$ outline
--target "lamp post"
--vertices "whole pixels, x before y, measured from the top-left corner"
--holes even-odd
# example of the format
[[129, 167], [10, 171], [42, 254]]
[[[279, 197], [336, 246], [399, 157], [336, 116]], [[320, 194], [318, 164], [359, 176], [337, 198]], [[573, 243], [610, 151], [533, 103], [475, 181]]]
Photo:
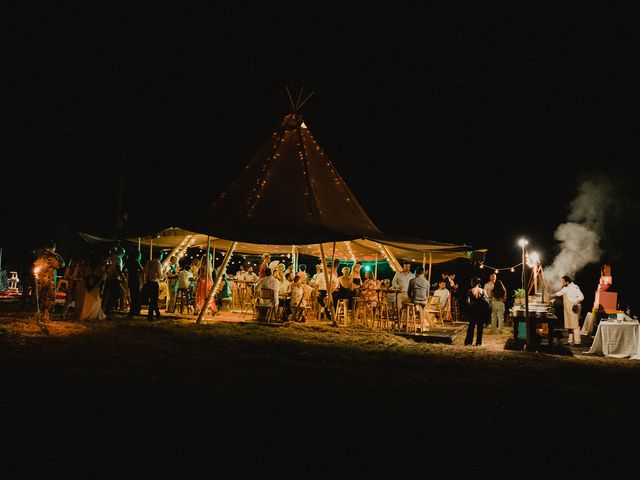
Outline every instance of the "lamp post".
[[[531, 339], [530, 324], [529, 326], [528, 315], [529, 314], [528, 307], [528, 293], [526, 289], [525, 282], [525, 271], [526, 267], [525, 254], [525, 248], [528, 243], [526, 239], [522, 238], [517, 242], [521, 246], [522, 254], [522, 275], [521, 277], [522, 287], [525, 293], [525, 317], [524, 315], [526, 327], [527, 344], [530, 344]], [[516, 334], [517, 337], [517, 331]]]

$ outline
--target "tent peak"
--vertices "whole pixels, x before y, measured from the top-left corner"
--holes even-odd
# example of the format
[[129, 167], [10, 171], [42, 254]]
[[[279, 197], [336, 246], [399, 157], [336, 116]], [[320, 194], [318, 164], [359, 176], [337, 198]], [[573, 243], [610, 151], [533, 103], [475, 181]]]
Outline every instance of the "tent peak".
[[313, 96], [314, 92], [313, 92], [303, 99], [302, 99], [304, 88], [305, 87], [301, 87], [300, 91], [297, 98], [295, 102], [294, 101], [290, 91], [289, 87], [285, 85], [285, 89], [288, 97], [292, 114], [296, 114], [307, 101]]

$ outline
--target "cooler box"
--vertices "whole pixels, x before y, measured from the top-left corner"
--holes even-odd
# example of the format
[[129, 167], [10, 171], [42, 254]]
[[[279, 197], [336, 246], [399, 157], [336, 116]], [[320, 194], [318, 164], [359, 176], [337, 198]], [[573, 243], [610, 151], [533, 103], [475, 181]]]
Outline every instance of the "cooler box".
[[521, 321], [519, 322], [518, 323], [518, 329], [517, 338], [521, 340], [527, 340], [526, 323], [527, 322]]

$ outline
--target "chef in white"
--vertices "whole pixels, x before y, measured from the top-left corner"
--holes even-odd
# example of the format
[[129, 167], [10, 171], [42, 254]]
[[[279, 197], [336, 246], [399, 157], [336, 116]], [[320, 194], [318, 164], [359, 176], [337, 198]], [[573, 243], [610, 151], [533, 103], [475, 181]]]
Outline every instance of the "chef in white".
[[562, 297], [563, 301], [564, 323], [564, 328], [570, 330], [568, 344], [581, 345], [581, 340], [579, 323], [580, 303], [584, 300], [584, 296], [579, 287], [567, 276], [563, 276], [562, 281], [563, 287], [558, 291], [552, 294], [550, 298], [558, 297]]

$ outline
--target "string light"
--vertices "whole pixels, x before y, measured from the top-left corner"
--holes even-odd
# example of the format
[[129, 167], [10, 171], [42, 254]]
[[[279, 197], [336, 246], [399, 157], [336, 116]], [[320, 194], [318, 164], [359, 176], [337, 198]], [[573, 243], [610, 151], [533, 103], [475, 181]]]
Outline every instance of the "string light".
[[482, 269], [486, 267], [492, 270], [497, 274], [499, 271], [508, 270], [512, 272], [514, 272], [516, 268], [522, 265], [522, 261], [517, 264], [509, 267], [495, 267], [488, 265], [485, 263], [480, 263], [479, 268]]

